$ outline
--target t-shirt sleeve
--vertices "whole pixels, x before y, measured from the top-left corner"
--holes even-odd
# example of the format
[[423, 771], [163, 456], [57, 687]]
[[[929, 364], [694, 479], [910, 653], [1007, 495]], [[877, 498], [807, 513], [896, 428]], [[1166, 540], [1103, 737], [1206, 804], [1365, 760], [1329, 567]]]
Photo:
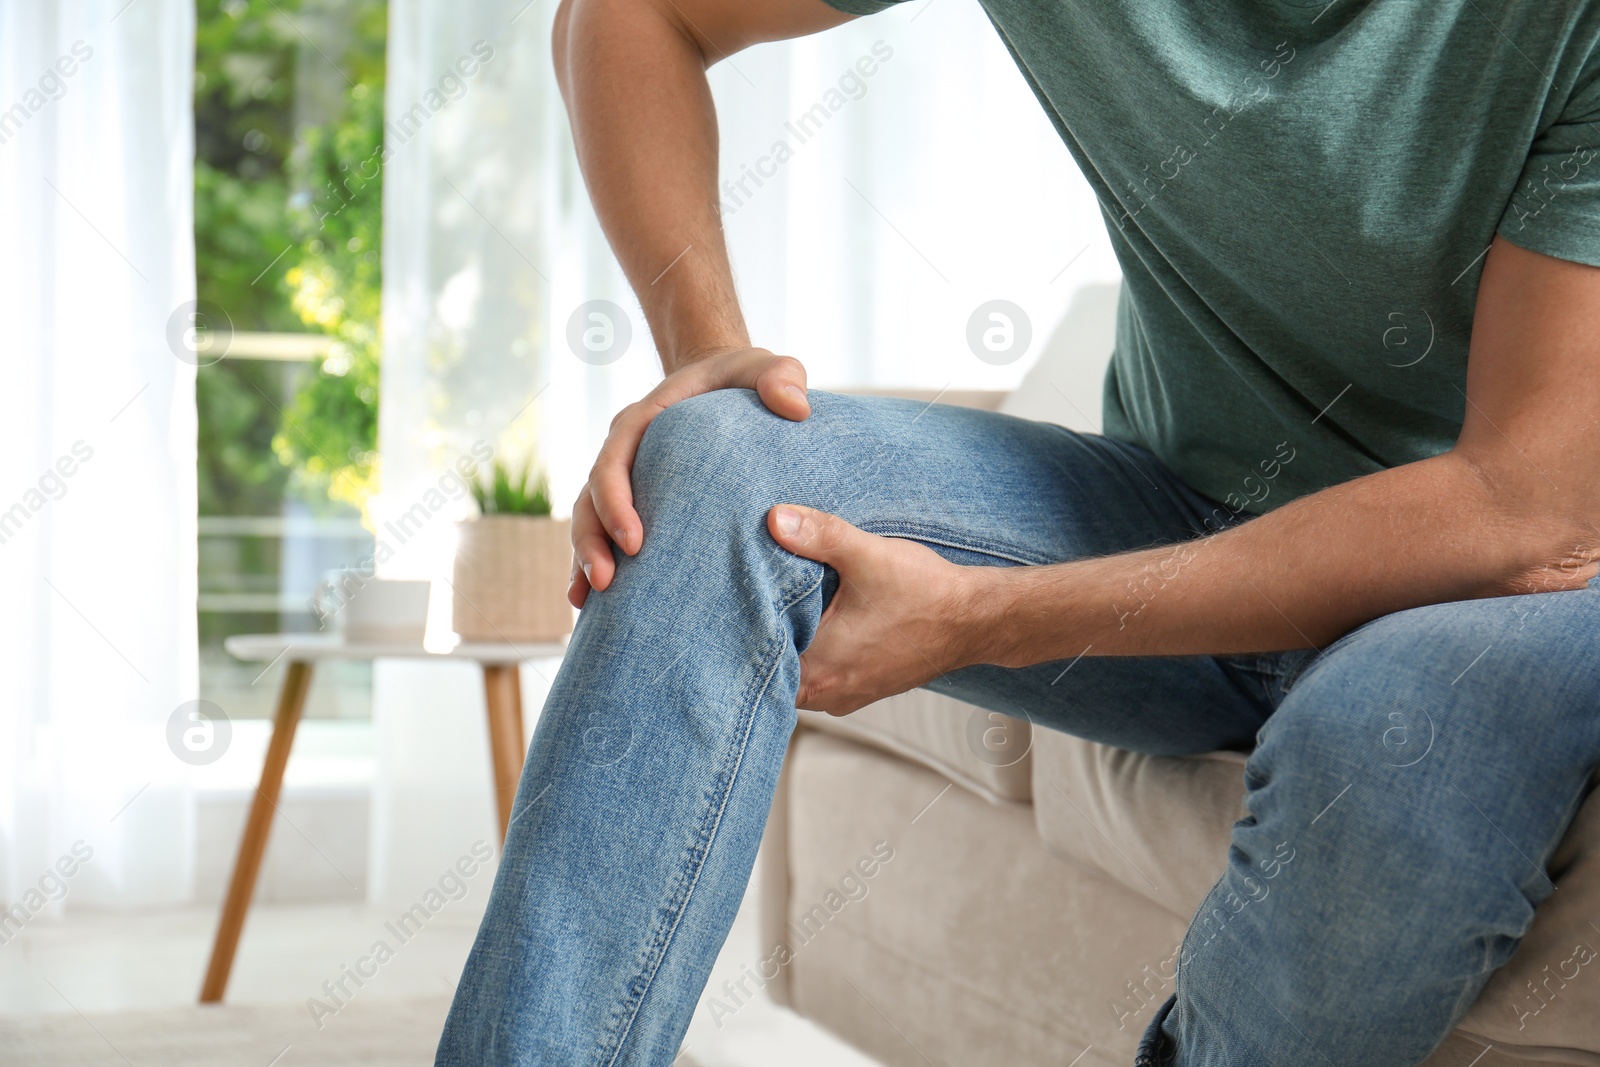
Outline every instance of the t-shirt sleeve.
[[1557, 121], [1535, 139], [1514, 193], [1497, 229], [1500, 235], [1523, 248], [1571, 261], [1600, 266], [1600, 56], [1591, 59], [1584, 81], [1572, 95]]
[[868, 15], [880, 12], [896, 6], [906, 0], [824, 0], [828, 5], [848, 14], [857, 15]]

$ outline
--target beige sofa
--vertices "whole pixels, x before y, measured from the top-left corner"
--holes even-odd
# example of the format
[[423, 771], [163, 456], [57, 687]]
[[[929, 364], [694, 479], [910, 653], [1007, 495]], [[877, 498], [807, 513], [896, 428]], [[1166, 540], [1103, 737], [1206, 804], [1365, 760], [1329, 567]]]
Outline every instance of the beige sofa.
[[[1120, 751], [988, 713], [939, 695], [919, 691], [884, 701], [842, 719], [802, 711], [762, 848], [761, 948], [766, 959], [788, 962], [766, 988], [776, 998], [889, 1066], [1129, 1067], [1142, 1026], [1171, 991], [1174, 958], [1188, 919], [1223, 868], [1231, 824], [1242, 815], [1242, 757], [1228, 752], [1192, 758], [1151, 757]], [[1516, 955], [1496, 976], [1428, 1067], [1509, 1067], [1533, 1062], [1600, 1065], [1600, 796], [1597, 792], [1585, 803], [1549, 870], [1558, 889], [1542, 906]]]
[[[935, 694], [915, 691], [840, 718], [802, 711], [763, 843], [758, 881], [762, 970], [770, 995], [886, 1064], [908, 1067], [1130, 1066], [1142, 1027], [1170, 993], [1177, 949], [1189, 919], [1224, 867], [1231, 825], [1243, 815], [1242, 756], [1226, 752], [1191, 758], [1159, 758], [1124, 752], [1006, 718]], [[1456, 1032], [1428, 1062], [1429, 1067], [1507, 1067], [1535, 1062], [1600, 1066], [1600, 792], [1582, 808], [1549, 870], [1556, 885], [1513, 959], [1497, 973]], [[946, 394], [942, 399], [993, 407], [995, 396]]]

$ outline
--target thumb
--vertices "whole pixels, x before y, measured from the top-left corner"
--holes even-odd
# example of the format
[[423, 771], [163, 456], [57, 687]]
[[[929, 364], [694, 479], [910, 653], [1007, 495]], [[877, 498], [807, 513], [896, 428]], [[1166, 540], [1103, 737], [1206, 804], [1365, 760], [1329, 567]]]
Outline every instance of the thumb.
[[768, 523], [771, 534], [782, 547], [799, 556], [835, 566], [856, 556], [866, 547], [872, 537], [835, 515], [802, 506], [784, 504], [770, 509]]
[[780, 416], [793, 421], [802, 421], [810, 415], [810, 403], [806, 389], [806, 372], [802, 363], [791, 357], [775, 357], [757, 377], [754, 386], [766, 407]]

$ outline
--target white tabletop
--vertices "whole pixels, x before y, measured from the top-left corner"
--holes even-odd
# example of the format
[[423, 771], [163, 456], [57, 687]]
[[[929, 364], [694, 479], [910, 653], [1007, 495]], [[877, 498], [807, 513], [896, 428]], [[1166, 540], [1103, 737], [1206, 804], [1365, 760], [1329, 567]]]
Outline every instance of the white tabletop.
[[283, 658], [299, 662], [330, 660], [370, 660], [380, 658], [455, 659], [495, 664], [516, 663], [532, 659], [561, 657], [565, 651], [565, 642], [495, 643], [462, 642], [449, 649], [436, 650], [424, 647], [422, 643], [349, 641], [338, 633], [281, 633], [230, 636], [224, 640], [225, 649], [236, 658], [247, 661], [274, 661]]

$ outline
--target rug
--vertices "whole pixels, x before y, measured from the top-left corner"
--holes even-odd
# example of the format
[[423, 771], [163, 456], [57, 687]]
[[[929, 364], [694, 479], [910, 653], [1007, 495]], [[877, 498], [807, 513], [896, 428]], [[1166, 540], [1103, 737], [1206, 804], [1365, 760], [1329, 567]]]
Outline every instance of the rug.
[[304, 1005], [214, 1005], [127, 1013], [0, 1015], [0, 1064], [33, 1067], [284, 1067], [430, 1066], [449, 1003], [448, 996], [408, 1000], [354, 1000], [335, 1015], [322, 1019], [320, 1030]]
[[[449, 1004], [448, 996], [422, 999], [353, 1001], [335, 1015], [323, 1018], [319, 1029], [305, 1005], [222, 1005], [124, 1013], [0, 1015], [0, 1065], [7, 1067], [252, 1067], [430, 1067]], [[697, 1067], [690, 1057], [680, 1054], [673, 1067]]]

